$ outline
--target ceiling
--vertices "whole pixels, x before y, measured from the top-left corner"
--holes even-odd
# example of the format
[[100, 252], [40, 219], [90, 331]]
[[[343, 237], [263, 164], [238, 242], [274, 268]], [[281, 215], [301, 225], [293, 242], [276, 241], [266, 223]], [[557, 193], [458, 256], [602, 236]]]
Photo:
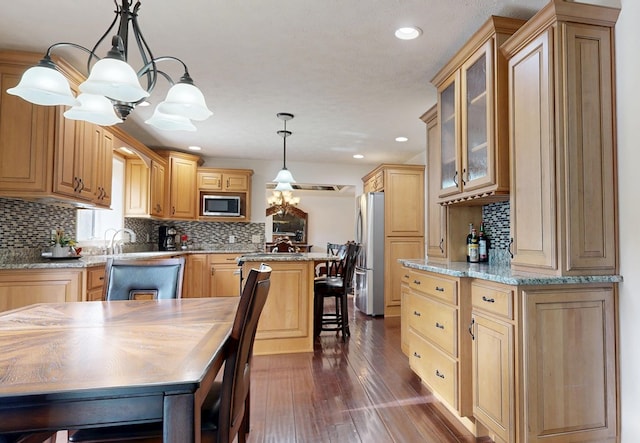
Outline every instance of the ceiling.
[[[197, 132], [160, 132], [143, 123], [152, 113], [152, 107], [136, 108], [123, 127], [148, 146], [163, 146], [183, 150], [192, 145], [202, 146], [202, 156], [241, 159], [278, 159], [282, 157], [283, 143], [277, 132], [284, 124], [275, 115], [280, 112], [292, 113], [296, 117], [286, 124], [292, 134], [287, 140], [287, 160], [352, 164], [365, 163], [404, 162], [424, 151], [425, 128], [419, 117], [436, 102], [435, 88], [429, 82], [440, 68], [490, 15], [528, 18], [545, 5], [547, 0], [227, 0], [193, 0], [178, 2], [167, 0], [149, 0], [143, 2], [139, 12], [139, 21], [144, 35], [155, 56], [173, 55], [185, 61], [196, 84], [203, 92], [214, 116], [203, 122], [196, 122]], [[68, 0], [23, 0], [3, 5], [0, 17], [0, 48], [43, 52], [53, 43], [66, 41], [92, 47], [113, 20], [114, 3], [110, 0], [90, 1]], [[418, 40], [402, 41], [394, 37], [395, 28], [408, 25], [421, 27], [423, 34]], [[86, 58], [79, 50], [53, 52], [65, 57], [84, 73]], [[154, 104], [163, 100], [168, 84], [162, 78], [149, 100]], [[161, 68], [177, 80], [182, 73], [177, 65], [163, 63]], [[393, 141], [399, 135], [410, 139], [403, 143]], [[363, 160], [352, 159], [353, 154], [364, 154]]]

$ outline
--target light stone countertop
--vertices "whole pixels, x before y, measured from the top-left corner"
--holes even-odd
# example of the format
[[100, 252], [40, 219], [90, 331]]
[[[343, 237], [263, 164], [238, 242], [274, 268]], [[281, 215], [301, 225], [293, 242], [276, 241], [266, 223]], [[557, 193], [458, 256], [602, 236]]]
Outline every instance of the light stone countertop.
[[238, 254], [238, 257], [254, 251], [224, 249], [226, 250], [190, 250], [162, 251], [134, 252], [111, 255], [85, 255], [78, 259], [56, 259], [43, 257], [33, 261], [26, 261], [20, 260], [0, 262], [0, 270], [33, 269], [79, 268], [86, 268], [96, 266], [105, 266], [108, 257], [123, 259], [141, 259], [164, 258], [193, 254], [234, 253]]
[[430, 262], [426, 259], [398, 259], [405, 267], [456, 277], [470, 277], [511, 285], [518, 285], [522, 286], [556, 284], [612, 283], [623, 282], [622, 275], [598, 275], [576, 276], [559, 276], [525, 272], [512, 270], [510, 266], [461, 262], [453, 262], [445, 264]]

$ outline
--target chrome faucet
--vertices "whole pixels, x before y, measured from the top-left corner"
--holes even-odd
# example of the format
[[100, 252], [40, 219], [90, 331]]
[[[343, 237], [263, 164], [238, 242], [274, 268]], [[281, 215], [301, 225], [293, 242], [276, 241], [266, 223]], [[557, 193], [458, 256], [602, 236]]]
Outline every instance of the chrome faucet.
[[[116, 230], [111, 239], [110, 246], [111, 251], [114, 255], [116, 253], [115, 248], [114, 241], [115, 243], [115, 237], [121, 232], [125, 232], [129, 234], [130, 238], [130, 242], [132, 243], [136, 241], [136, 236], [135, 232], [130, 229], [126, 228], [123, 228]], [[122, 253], [122, 243], [124, 243], [124, 241], [120, 241], [122, 242], [119, 242], [120, 248], [120, 252], [118, 253]]]

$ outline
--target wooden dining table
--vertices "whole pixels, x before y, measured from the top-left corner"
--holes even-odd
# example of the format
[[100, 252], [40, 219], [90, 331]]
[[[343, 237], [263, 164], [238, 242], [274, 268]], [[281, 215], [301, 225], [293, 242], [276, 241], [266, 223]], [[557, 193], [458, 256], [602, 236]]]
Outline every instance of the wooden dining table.
[[182, 443], [200, 442], [200, 407], [226, 356], [226, 345], [238, 303], [238, 297], [166, 300], [52, 303], [32, 305], [0, 314], [0, 433], [46, 430], [62, 430], [111, 425], [163, 421], [163, 442]]

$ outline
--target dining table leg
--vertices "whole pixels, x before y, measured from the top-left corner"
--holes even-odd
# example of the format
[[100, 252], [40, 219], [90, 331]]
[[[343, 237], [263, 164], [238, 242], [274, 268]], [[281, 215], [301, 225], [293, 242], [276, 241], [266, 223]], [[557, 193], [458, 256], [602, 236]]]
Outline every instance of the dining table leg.
[[200, 421], [201, 423], [200, 408], [194, 408], [195, 396], [192, 394], [167, 394], [164, 398], [163, 443], [201, 443]]

